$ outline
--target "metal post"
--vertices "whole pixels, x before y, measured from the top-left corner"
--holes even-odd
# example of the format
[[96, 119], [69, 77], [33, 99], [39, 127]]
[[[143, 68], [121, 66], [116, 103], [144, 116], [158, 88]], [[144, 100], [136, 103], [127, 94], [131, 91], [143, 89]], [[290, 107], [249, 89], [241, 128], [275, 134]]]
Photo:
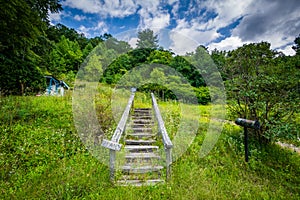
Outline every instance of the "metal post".
[[245, 161], [248, 162], [248, 152], [249, 154], [248, 147], [248, 134], [247, 127], [244, 127], [244, 138], [245, 152]]
[[114, 181], [115, 167], [116, 151], [111, 149], [110, 150], [110, 180], [113, 181]]

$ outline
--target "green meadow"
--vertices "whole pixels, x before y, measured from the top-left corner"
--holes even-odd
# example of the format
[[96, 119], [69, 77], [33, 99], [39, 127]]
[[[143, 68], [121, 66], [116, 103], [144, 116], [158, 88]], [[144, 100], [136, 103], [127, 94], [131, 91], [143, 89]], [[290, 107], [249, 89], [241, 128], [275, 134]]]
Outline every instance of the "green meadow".
[[[183, 154], [172, 163], [172, 179], [165, 184], [152, 186], [132, 187], [117, 186], [109, 181], [109, 168], [90, 154], [81, 141], [74, 126], [72, 110], [72, 94], [63, 97], [25, 97], [9, 96], [0, 98], [1, 111], [0, 116], [0, 199], [300, 199], [300, 156], [296, 153], [280, 147], [272, 143], [262, 146], [250, 139], [250, 159], [247, 164], [244, 160], [243, 129], [231, 123], [224, 123], [222, 132], [216, 144], [207, 156], [201, 157], [199, 153], [208, 129], [209, 123], [222, 123], [211, 119], [211, 105], [204, 106], [194, 105], [180, 105], [175, 102], [158, 102], [168, 131], [171, 137], [176, 137], [175, 133], [179, 128], [179, 122], [192, 118], [187, 112], [180, 114], [184, 106], [200, 114], [199, 125], [191, 144]], [[100, 98], [95, 105], [99, 119], [105, 117], [107, 132], [112, 131], [116, 124], [111, 116], [111, 108], [106, 106], [111, 103], [104, 98]], [[151, 104], [146, 95], [138, 94], [135, 103], [136, 107], [147, 107]]]

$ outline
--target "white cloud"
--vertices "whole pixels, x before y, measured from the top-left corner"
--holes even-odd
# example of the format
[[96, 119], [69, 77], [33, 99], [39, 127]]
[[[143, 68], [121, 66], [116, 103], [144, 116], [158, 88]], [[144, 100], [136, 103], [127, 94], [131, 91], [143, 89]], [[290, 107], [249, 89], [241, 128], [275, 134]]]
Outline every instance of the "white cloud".
[[140, 12], [141, 14], [141, 19], [139, 27], [141, 29], [147, 29], [145, 28], [154, 29], [152, 30], [156, 32], [155, 33], [159, 32], [160, 29], [163, 29], [167, 27], [170, 23], [170, 16], [167, 12], [166, 14], [158, 12], [151, 16], [149, 13], [143, 13], [147, 11], [144, 11], [142, 8]]
[[86, 16], [80, 15], [75, 15], [74, 18], [75, 20], [80, 21], [87, 19], [86, 18]]
[[173, 6], [172, 9], [171, 13], [173, 14], [175, 19], [176, 19], [178, 15], [179, 3], [180, 2], [177, 2], [173, 5], [171, 6]]
[[257, 42], [266, 41], [270, 43], [272, 49], [279, 49], [291, 43], [300, 32], [300, 5], [298, 0], [291, 0], [287, 1], [273, 0], [274, 1], [266, 0], [258, 0], [252, 2], [248, 7], [249, 12], [247, 14], [236, 28], [232, 33], [233, 36], [237, 36], [241, 38], [243, 42], [246, 41]]
[[49, 12], [49, 18], [50, 22], [57, 22], [61, 21], [62, 12], [57, 13], [53, 13]]
[[86, 13], [98, 13], [102, 10], [101, 7], [101, 2], [96, 0], [84, 0], [86, 1], [78, 0], [67, 0], [62, 3], [64, 5], [62, 6], [67, 6], [73, 8], [75, 8], [81, 10]]
[[109, 0], [104, 0], [103, 2], [99, 0], [84, 0], [86, 1], [78, 0], [67, 0], [63, 2], [63, 6], [67, 6], [73, 8], [75, 8], [81, 10], [85, 13], [99, 14], [100, 16], [105, 17], [121, 17], [121, 18], [129, 15], [134, 14], [139, 7], [139, 4], [134, 0], [123, 0], [118, 2]]
[[211, 0], [203, 2], [203, 7], [205, 7], [208, 11], [212, 11], [216, 13], [217, 13], [217, 17], [208, 21], [205, 25], [209, 28], [219, 28], [224, 27], [241, 17], [249, 14], [250, 10], [248, 10], [249, 5], [254, 1], [252, 0], [242, 0], [244, 1], [236, 0], [226, 0], [228, 1], [220, 0]]
[[[176, 52], [174, 53], [185, 54], [185, 52], [190, 52], [195, 50], [197, 46], [202, 45], [206, 45], [220, 36], [220, 35], [221, 34], [217, 33], [216, 29], [201, 29], [201, 24], [200, 24], [195, 20], [190, 21], [192, 22], [188, 22], [185, 20], [177, 20], [177, 26], [170, 33], [170, 39], [172, 40], [172, 44], [170, 48]], [[184, 38], [186, 39], [181, 39]]]
[[172, 42], [171, 46], [169, 48], [175, 53], [179, 55], [185, 55], [187, 51], [188, 52], [191, 52], [195, 50], [198, 45], [199, 47], [199, 43], [186, 35], [184, 35], [180, 33], [173, 30], [170, 33], [170, 39]]
[[78, 29], [77, 31], [80, 33], [82, 33], [87, 37], [91, 37], [91, 34], [88, 32], [92, 29], [86, 27], [83, 25], [81, 25]]
[[136, 46], [138, 38], [131, 38], [128, 42], [132, 48], [136, 48], [137, 44]]
[[292, 49], [292, 46], [294, 45], [287, 45], [286, 47], [280, 48], [276, 50], [279, 51], [285, 54], [286, 55], [291, 55], [291, 56], [295, 55], [296, 52]]
[[209, 44], [209, 46], [208, 47], [210, 51], [214, 50], [215, 49], [222, 50], [226, 50], [226, 51], [235, 49], [243, 45], [244, 43], [239, 37], [233, 36], [234, 37], [229, 37], [223, 40], [218, 43], [213, 43]]
[[[216, 0], [214, 1], [203, 1], [196, 3], [198, 4], [192, 3], [190, 4], [188, 12], [191, 13], [196, 13], [193, 18], [188, 20], [187, 18], [180, 19], [176, 19], [177, 25], [173, 30], [171, 38], [173, 42], [170, 48], [173, 49], [182, 49], [179, 51], [184, 51], [185, 48], [189, 51], [193, 51], [199, 45], [208, 45], [210, 44], [222, 34], [218, 33], [218, 29], [225, 27], [234, 22], [241, 17], [245, 15], [247, 7], [251, 2], [251, 0], [243, 0], [245, 1], [233, 0], [226, 1], [220, 0]], [[190, 38], [191, 40], [197, 42], [188, 42], [179, 40], [180, 36], [175, 35], [184, 35]], [[224, 42], [217, 45], [215, 44], [213, 45], [223, 47], [228, 46], [229, 49], [229, 44], [226, 44], [227, 41]], [[210, 17], [212, 12], [216, 13], [216, 16], [214, 18]], [[205, 12], [198, 16], [200, 10], [205, 10]], [[241, 44], [240, 40], [238, 43]]]
[[[140, 20], [137, 29], [143, 29], [148, 28], [153, 29], [157, 35], [161, 30], [169, 27], [172, 19], [176, 21], [176, 27], [171, 31], [170, 39], [172, 40], [170, 48], [178, 49], [182, 49], [186, 48], [190, 51], [196, 47], [192, 41], [191, 43], [179, 40], [180, 35], [185, 35], [198, 44], [208, 45], [210, 48], [214, 47], [222, 50], [235, 48], [246, 42], [257, 42], [266, 41], [271, 43], [273, 49], [284, 49], [285, 52], [290, 52], [286, 46], [292, 43], [295, 38], [300, 32], [300, 7], [299, 0], [291, 0], [287, 1], [277, 0], [211, 0], [192, 0], [190, 4], [186, 8], [181, 7], [186, 3], [176, 0], [153, 0], [149, 1], [135, 0], [122, 0], [118, 1], [106, 0], [65, 0], [62, 5], [78, 9], [86, 13], [98, 14], [104, 22], [108, 18], [121, 18], [138, 13]], [[230, 35], [219, 43], [215, 43], [214, 40], [222, 36], [217, 30], [228, 26], [239, 19], [241, 19], [239, 25], [232, 30]], [[100, 23], [95, 27], [90, 27], [80, 26], [80, 30], [91, 34], [92, 31], [109, 32], [108, 27]], [[60, 21], [63, 15], [59, 14], [50, 14], [51, 21]], [[80, 21], [85, 17], [80, 15], [75, 15], [74, 19]], [[171, 10], [163, 10], [163, 5], [172, 5]], [[187, 16], [184, 16], [180, 8], [182, 8]]]
[[173, 5], [175, 3], [179, 1], [177, 0], [169, 0], [167, 1], [169, 5]]
[[[204, 8], [207, 10], [200, 16], [197, 16], [188, 22], [184, 19], [178, 20], [177, 28], [173, 29], [183, 34], [187, 34], [195, 40], [203, 44], [205, 40], [211, 49], [216, 48], [222, 50], [230, 50], [238, 47], [245, 43], [266, 41], [271, 43], [271, 49], [281, 49], [289, 55], [293, 53], [287, 45], [291, 43], [300, 32], [300, 5], [298, 0], [289, 0], [288, 2], [277, 0], [242, 0], [230, 0], [226, 1], [220, 0], [212, 0], [208, 1], [204, 1], [190, 6], [189, 12], [195, 12]], [[242, 17], [239, 25], [233, 29], [230, 36], [218, 43], [213, 42], [213, 38], [218, 36], [216, 33], [218, 29], [223, 28], [234, 22]], [[217, 16], [206, 21], [209, 12], [214, 12]], [[213, 34], [210, 38], [206, 33]]]
[[60, 22], [62, 19], [62, 18], [71, 16], [71, 13], [69, 12], [63, 11], [56, 13], [51, 13], [49, 10], [48, 12], [49, 20], [52, 25], [53, 25]]
[[83, 25], [81, 25], [78, 29], [79, 32], [84, 34], [87, 37], [94, 37], [96, 35], [101, 35], [108, 32], [108, 30], [107, 26], [104, 22], [100, 21], [95, 27], [86, 27]]

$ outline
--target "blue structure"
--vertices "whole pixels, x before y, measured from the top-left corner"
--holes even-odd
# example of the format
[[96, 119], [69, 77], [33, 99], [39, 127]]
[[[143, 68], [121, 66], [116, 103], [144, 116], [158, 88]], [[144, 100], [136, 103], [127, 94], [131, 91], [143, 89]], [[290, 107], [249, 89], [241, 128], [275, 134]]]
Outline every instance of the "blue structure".
[[63, 81], [56, 79], [58, 78], [52, 77], [54, 76], [47, 75], [46, 77], [45, 75], [47, 86], [46, 91], [46, 95], [56, 95], [60, 94], [59, 93], [58, 94], [59, 90], [62, 97], [64, 94], [64, 88], [69, 89], [70, 87]]

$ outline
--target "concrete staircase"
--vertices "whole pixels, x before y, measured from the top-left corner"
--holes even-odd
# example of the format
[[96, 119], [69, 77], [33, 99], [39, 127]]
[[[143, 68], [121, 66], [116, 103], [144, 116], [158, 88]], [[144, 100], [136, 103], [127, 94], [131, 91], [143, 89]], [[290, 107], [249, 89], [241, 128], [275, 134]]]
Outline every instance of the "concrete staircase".
[[162, 176], [162, 172], [163, 168], [161, 158], [158, 152], [159, 148], [156, 144], [157, 133], [153, 133], [154, 123], [152, 117], [152, 108], [135, 108], [131, 117], [129, 125], [126, 130], [125, 141], [125, 164], [121, 168], [122, 174], [117, 181], [118, 185], [130, 185], [134, 186], [151, 185], [164, 182]]

